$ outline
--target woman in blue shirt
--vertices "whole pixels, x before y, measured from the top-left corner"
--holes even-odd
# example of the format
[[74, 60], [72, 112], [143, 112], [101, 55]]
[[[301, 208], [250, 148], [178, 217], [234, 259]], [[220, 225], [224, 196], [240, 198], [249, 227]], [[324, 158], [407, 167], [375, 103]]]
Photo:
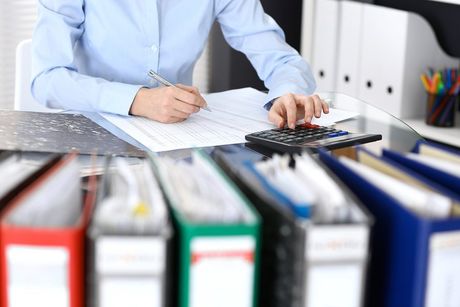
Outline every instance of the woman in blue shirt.
[[[183, 121], [206, 103], [196, 88], [180, 84], [191, 84], [193, 68], [205, 46], [212, 24], [217, 20], [227, 41], [233, 48], [242, 52], [246, 55], [269, 90], [265, 107], [269, 109], [268, 117], [277, 126], [294, 126], [297, 118], [304, 118], [308, 123], [313, 116], [320, 117], [321, 111], [328, 112], [327, 104], [311, 93], [315, 90], [315, 82], [308, 65], [293, 48], [286, 44], [283, 32], [273, 19], [265, 14], [259, 0], [38, 0], [38, 21], [33, 38], [32, 93], [38, 101], [49, 107], [87, 111], [107, 112], [124, 115], [132, 114], [167, 123]], [[167, 79], [178, 84], [178, 88], [168, 87], [147, 88], [150, 81], [147, 73], [151, 68]]]

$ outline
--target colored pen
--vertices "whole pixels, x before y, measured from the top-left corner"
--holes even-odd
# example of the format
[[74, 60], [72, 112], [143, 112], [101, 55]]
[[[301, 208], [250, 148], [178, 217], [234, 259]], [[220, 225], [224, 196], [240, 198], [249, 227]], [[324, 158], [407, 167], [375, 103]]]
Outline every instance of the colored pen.
[[430, 86], [427, 76], [424, 74], [420, 76], [422, 83], [426, 91], [428, 92], [432, 91], [430, 90]]
[[437, 73], [435, 73], [433, 77], [433, 79], [431, 83], [430, 93], [436, 94], [437, 92], [438, 87], [439, 83], [439, 74]]
[[[149, 69], [148, 76], [154, 79], [160, 83], [165, 86], [169, 86], [177, 88], [176, 86], [158, 74], [154, 71]], [[205, 110], [211, 112], [211, 109], [207, 106], [201, 108]]]

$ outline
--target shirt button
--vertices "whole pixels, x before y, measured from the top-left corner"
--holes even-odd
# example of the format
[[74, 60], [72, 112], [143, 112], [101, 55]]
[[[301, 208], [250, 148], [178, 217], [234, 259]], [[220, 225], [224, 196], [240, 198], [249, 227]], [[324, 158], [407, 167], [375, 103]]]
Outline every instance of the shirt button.
[[153, 46], [152, 44], [151, 49], [153, 52], [157, 52], [158, 50], [158, 46], [154, 45]]

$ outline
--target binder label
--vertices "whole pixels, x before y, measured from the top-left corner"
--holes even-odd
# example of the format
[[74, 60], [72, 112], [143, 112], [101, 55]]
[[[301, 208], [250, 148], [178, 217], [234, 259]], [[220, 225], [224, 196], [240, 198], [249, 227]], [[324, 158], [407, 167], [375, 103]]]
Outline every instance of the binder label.
[[439, 307], [437, 306], [449, 307], [460, 306], [460, 281], [460, 231], [454, 231], [450, 232], [444, 232], [433, 234], [430, 239], [430, 246], [429, 263], [427, 281], [426, 307]]
[[137, 278], [129, 277], [121, 278], [123, 277], [110, 276], [112, 277], [102, 278], [99, 289], [99, 303], [95, 306], [104, 307], [127, 307], [131, 306], [136, 307], [163, 307], [163, 287], [162, 280], [158, 277], [147, 277]]
[[60, 247], [49, 247], [18, 245], [9, 245], [6, 250], [7, 264], [8, 299], [10, 307], [38, 306], [57, 307], [66, 307], [70, 306], [68, 278], [69, 254], [67, 249]]
[[253, 300], [254, 260], [255, 247], [256, 243], [254, 238], [250, 236], [234, 236], [236, 237], [196, 238], [191, 241], [190, 276], [189, 286], [190, 288], [190, 307], [213, 307], [217, 306], [224, 307], [251, 307]]
[[144, 275], [161, 274], [165, 268], [165, 257], [166, 249], [165, 242], [162, 238], [140, 237], [123, 237], [103, 237], [98, 240], [96, 244], [96, 269], [99, 274], [139, 274]]
[[362, 225], [352, 225], [348, 226], [340, 225], [330, 225], [324, 226], [314, 225], [308, 230], [306, 249], [306, 257], [308, 261], [317, 261], [321, 262], [330, 261], [355, 260], [363, 260], [367, 256], [369, 231], [368, 226]]

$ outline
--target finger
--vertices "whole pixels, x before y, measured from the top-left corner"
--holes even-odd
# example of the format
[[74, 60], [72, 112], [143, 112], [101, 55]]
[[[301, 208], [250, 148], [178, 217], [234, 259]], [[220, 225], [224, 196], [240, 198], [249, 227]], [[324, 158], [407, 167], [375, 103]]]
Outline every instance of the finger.
[[329, 113], [329, 105], [325, 100], [321, 100], [322, 104], [322, 108], [324, 113], [327, 114]]
[[197, 96], [199, 101], [198, 100], [198, 105], [201, 107], [207, 107], [207, 103], [203, 97], [200, 93], [198, 88], [193, 86], [188, 86], [181, 84], [179, 84], [175, 85], [179, 88], [184, 90]]
[[175, 109], [168, 111], [168, 116], [170, 117], [174, 117], [182, 119], [187, 119], [190, 115], [190, 113], [183, 112], [179, 110]]
[[191, 115], [191, 114], [199, 112], [200, 108], [194, 105], [188, 104], [184, 102], [177, 100], [175, 100], [172, 106], [174, 110], [187, 114], [187, 116]]
[[321, 100], [318, 95], [314, 95], [312, 96], [311, 96], [313, 100], [314, 106], [314, 115], [317, 119], [318, 118], [321, 116], [322, 106]]
[[283, 128], [285, 124], [285, 122], [282, 114], [279, 113], [279, 108], [276, 108], [272, 107], [269, 112], [268, 117], [269, 117], [269, 121], [273, 123], [278, 128]]
[[201, 101], [196, 94], [188, 92], [185, 90], [181, 89], [177, 87], [173, 87], [173, 94], [174, 98], [187, 104], [192, 105], [199, 107], [203, 106]]
[[288, 127], [294, 130], [297, 118], [296, 117], [297, 107], [295, 97], [292, 95], [287, 95], [283, 97], [282, 104], [283, 105], [285, 110], [285, 114], [287, 115], [287, 119]]
[[164, 122], [167, 123], [176, 123], [181, 122], [187, 119], [185, 118], [177, 117], [173, 116], [169, 116]]
[[199, 92], [198, 88], [191, 86], [189, 86], [181, 84], [176, 84], [176, 88], [177, 87], [190, 93], [192, 93], [198, 95], [199, 93]]
[[308, 96], [309, 97], [305, 97], [304, 102], [305, 117], [304, 119], [306, 123], [310, 123], [312, 119], [314, 112], [313, 107], [314, 109], [314, 103], [312, 97]]

